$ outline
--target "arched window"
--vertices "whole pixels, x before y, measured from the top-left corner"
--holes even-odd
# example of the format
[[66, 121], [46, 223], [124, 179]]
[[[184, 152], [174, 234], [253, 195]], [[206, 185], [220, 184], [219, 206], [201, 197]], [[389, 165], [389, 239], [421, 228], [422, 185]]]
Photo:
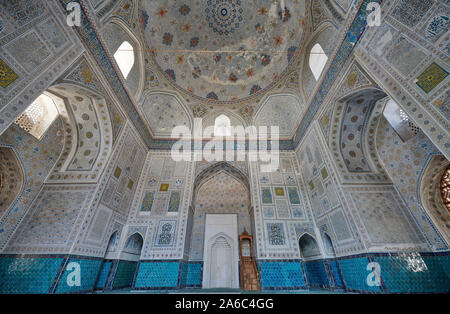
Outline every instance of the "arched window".
[[313, 46], [313, 47], [310, 52], [309, 64], [312, 72], [316, 80], [318, 80], [328, 60], [328, 58], [324, 51], [319, 43], [318, 43]]
[[411, 138], [418, 134], [419, 129], [403, 110], [402, 110], [394, 100], [389, 99], [384, 109], [383, 114], [386, 119], [390, 124], [400, 138], [403, 142], [407, 142]]
[[215, 122], [214, 131], [214, 135], [218, 137], [222, 137], [231, 136], [231, 122], [229, 118], [225, 115], [221, 115], [216, 118]]
[[23, 129], [39, 140], [43, 137], [47, 130], [58, 116], [59, 114], [58, 110], [52, 98], [46, 94], [42, 94], [16, 119], [15, 124], [16, 124]]
[[128, 42], [124, 41], [115, 53], [114, 56], [115, 59], [125, 79], [127, 78], [133, 66], [135, 61], [134, 50], [133, 46]]

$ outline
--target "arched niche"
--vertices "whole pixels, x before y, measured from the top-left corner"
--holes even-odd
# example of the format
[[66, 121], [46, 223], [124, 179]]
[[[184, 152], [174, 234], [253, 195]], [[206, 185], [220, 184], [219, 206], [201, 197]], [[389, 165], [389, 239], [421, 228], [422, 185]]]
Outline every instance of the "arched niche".
[[23, 176], [23, 185], [19, 193], [13, 202], [9, 205], [7, 209], [2, 210], [0, 222], [0, 248], [7, 252], [10, 248], [16, 244], [21, 245], [29, 245], [30, 238], [20, 237], [24, 234], [18, 229], [25, 226], [17, 223], [24, 219], [32, 204], [31, 200], [35, 199], [38, 195], [47, 181], [52, 169], [61, 154], [64, 141], [64, 128], [61, 117], [58, 117], [50, 126], [43, 137], [39, 140], [17, 125], [13, 123], [0, 136], [0, 146], [13, 149], [21, 166], [21, 172]]
[[108, 281], [108, 276], [110, 272], [112, 265], [112, 259], [117, 259], [117, 253], [120, 236], [119, 230], [115, 230], [111, 235], [109, 239], [101, 266], [96, 281], [95, 285], [95, 289], [100, 290], [105, 289]]
[[109, 257], [107, 256], [112, 253], [117, 252], [120, 238], [120, 234], [118, 230], [115, 230], [111, 235], [109, 239], [108, 244], [106, 248], [105, 255], [105, 259]]
[[133, 235], [129, 236], [125, 242], [124, 246], [122, 250], [122, 258], [125, 258], [126, 260], [135, 261], [139, 261], [144, 241], [142, 236], [138, 233], [134, 233]]
[[379, 181], [386, 180], [384, 170], [380, 162], [376, 151], [375, 138], [376, 130], [379, 119], [383, 112], [385, 104], [388, 98], [384, 92], [374, 88], [366, 88], [354, 92], [338, 100], [334, 106], [333, 120], [329, 142], [332, 153], [341, 174], [357, 174], [361, 178], [367, 175], [380, 174], [375, 178]]
[[324, 248], [326, 255], [330, 257], [334, 257], [336, 256], [332, 240], [330, 236], [326, 233], [324, 232], [322, 235], [323, 245], [324, 243]]
[[253, 213], [251, 207], [250, 187], [248, 179], [243, 172], [226, 162], [220, 162], [210, 166], [199, 173], [194, 182], [192, 209], [190, 212], [192, 225], [187, 228], [192, 231], [186, 237], [190, 237], [189, 244], [189, 260], [203, 260], [203, 253], [205, 240], [205, 218], [207, 214], [237, 214], [237, 225], [236, 236], [246, 230], [248, 233], [253, 234]]
[[321, 252], [319, 247], [314, 237], [308, 234], [309, 233], [304, 233], [299, 239], [299, 243], [300, 253], [303, 259], [308, 259], [321, 256]]
[[428, 159], [422, 176], [420, 180], [419, 198], [424, 208], [436, 227], [447, 242], [447, 244], [450, 244], [450, 212], [444, 203], [442, 195], [441, 184], [443, 177], [449, 171], [450, 163], [444, 156], [439, 154], [440, 155], [433, 155]]
[[113, 140], [112, 123], [106, 100], [101, 94], [86, 87], [72, 83], [61, 83], [51, 87], [47, 93], [53, 98], [63, 122], [64, 128], [64, 146], [63, 151], [54, 168], [47, 182], [62, 181], [80, 181], [97, 182], [103, 169], [106, 165], [112, 149]]
[[0, 145], [0, 220], [4, 213], [14, 204], [23, 188], [24, 184], [24, 173], [19, 159], [16, 153], [12, 148]]
[[142, 97], [140, 105], [144, 117], [153, 136], [161, 138], [170, 138], [174, 127], [181, 126], [187, 127], [190, 130], [192, 130], [193, 121], [191, 115], [180, 97], [174, 93], [163, 91], [154, 92], [146, 91]]
[[270, 135], [270, 126], [279, 126], [279, 138], [291, 138], [294, 134], [298, 125], [301, 115], [303, 114], [304, 108], [300, 98], [293, 94], [282, 93], [280, 94], [274, 94], [270, 95], [261, 102], [261, 106], [256, 113], [253, 120], [253, 124], [257, 127], [266, 126], [268, 129], [268, 135]]
[[227, 234], [223, 232], [219, 232], [205, 240], [206, 249], [205, 252], [205, 259], [203, 279], [203, 288], [239, 288], [238, 248], [238, 242]]

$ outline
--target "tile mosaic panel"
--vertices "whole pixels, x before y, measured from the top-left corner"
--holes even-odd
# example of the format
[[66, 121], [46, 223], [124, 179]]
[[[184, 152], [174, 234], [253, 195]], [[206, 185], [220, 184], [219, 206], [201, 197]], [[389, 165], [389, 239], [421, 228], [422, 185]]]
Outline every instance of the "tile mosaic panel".
[[102, 259], [86, 259], [75, 257], [71, 257], [68, 262], [66, 267], [72, 262], [80, 264], [80, 286], [69, 286], [68, 282], [68, 277], [73, 273], [74, 269], [67, 268], [64, 270], [56, 290], [56, 293], [66, 293], [83, 292], [92, 291], [94, 288], [96, 279], [101, 267]]
[[433, 62], [417, 79], [416, 83], [425, 93], [429, 93], [437, 86], [447, 77], [449, 73], [435, 62]]
[[179, 278], [180, 262], [176, 261], [155, 261], [149, 262], [145, 261], [141, 261], [139, 265], [138, 272], [135, 283], [134, 287], [137, 289], [154, 289], [161, 288], [172, 289], [178, 287]]
[[303, 275], [302, 264], [298, 261], [258, 261], [258, 264], [260, 279], [261, 290], [286, 289], [297, 289], [306, 288], [306, 284]]

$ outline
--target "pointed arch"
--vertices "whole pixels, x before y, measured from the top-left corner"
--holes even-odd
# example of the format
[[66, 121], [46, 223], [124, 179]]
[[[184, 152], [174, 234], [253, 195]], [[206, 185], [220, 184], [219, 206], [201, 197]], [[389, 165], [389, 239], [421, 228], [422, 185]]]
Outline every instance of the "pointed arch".
[[304, 233], [299, 239], [299, 241], [300, 253], [303, 258], [308, 258], [316, 256], [320, 256], [321, 254], [318, 243], [317, 242], [314, 237], [307, 233]]
[[15, 150], [11, 147], [0, 145], [0, 220], [6, 212], [15, 204], [24, 187], [25, 179], [23, 166]]
[[[363, 88], [341, 98], [337, 100], [333, 110], [333, 120], [330, 132], [329, 144], [338, 168], [341, 174], [351, 175], [357, 173], [359, 177], [369, 181], [378, 180], [379, 182], [388, 180], [377, 155], [375, 138], [377, 126], [384, 109], [387, 96], [384, 92], [376, 88]], [[375, 173], [376, 177], [372, 177]]]
[[208, 180], [219, 172], [224, 171], [232, 176], [237, 179], [244, 184], [248, 191], [250, 191], [250, 183], [248, 178], [246, 174], [245, 174], [240, 170], [227, 162], [218, 162], [203, 170], [197, 175], [194, 181], [193, 198], [193, 202], [198, 190], [203, 183]]
[[444, 175], [449, 171], [450, 163], [442, 154], [432, 154], [427, 159], [424, 165], [418, 180], [417, 198], [436, 227], [441, 235], [443, 236], [448, 243], [450, 243], [450, 213], [445, 204], [441, 192], [441, 183]]
[[128, 237], [126, 241], [125, 242], [122, 252], [134, 255], [140, 257], [143, 245], [144, 240], [142, 236], [139, 232], [135, 232], [135, 233]]
[[113, 146], [112, 122], [107, 103], [103, 95], [98, 92], [76, 83], [70, 82], [63, 82], [49, 88], [47, 94], [52, 97], [55, 103], [59, 114], [64, 125], [64, 148], [47, 182], [66, 180], [84, 180], [96, 182], [99, 178], [98, 174], [106, 165]]
[[325, 252], [328, 256], [334, 257], [336, 256], [335, 251], [331, 237], [325, 232], [322, 233], [322, 238], [324, 246]]
[[217, 117], [216, 117], [214, 125], [214, 136], [219, 137], [226, 137], [231, 136], [231, 122], [230, 118], [226, 115], [222, 114]]

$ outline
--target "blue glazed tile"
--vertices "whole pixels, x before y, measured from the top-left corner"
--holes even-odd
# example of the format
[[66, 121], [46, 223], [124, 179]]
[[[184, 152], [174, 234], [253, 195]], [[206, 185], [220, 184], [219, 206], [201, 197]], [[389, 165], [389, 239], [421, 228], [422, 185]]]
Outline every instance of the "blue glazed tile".
[[0, 260], [0, 293], [6, 294], [17, 293], [48, 293], [64, 259], [62, 258], [16, 258], [2, 257]]
[[306, 287], [306, 285], [303, 277], [302, 266], [300, 262], [296, 261], [277, 262], [273, 262], [259, 261], [259, 265], [261, 285], [261, 289], [282, 288], [289, 289], [293, 289], [302, 287]]
[[201, 287], [202, 283], [202, 264], [200, 263], [184, 263], [182, 267], [182, 271], [181, 284], [184, 287]]
[[379, 264], [381, 268], [381, 277], [388, 293], [446, 293], [450, 292], [450, 279], [449, 275], [450, 263], [450, 259], [449, 255], [445, 256], [422, 256], [419, 254], [403, 254], [405, 255], [385, 256], [374, 256], [373, 260]]
[[[82, 292], [89, 291], [93, 290], [97, 276], [101, 266], [102, 261], [99, 259], [83, 259], [82, 257], [76, 258], [72, 257], [67, 264], [65, 269], [63, 270], [63, 274], [59, 283], [56, 290], [56, 293], [65, 293]], [[70, 286], [67, 280], [69, 276], [73, 271], [73, 269], [67, 269], [67, 265], [73, 262], [80, 264], [80, 286]]]
[[344, 288], [344, 284], [339, 270], [337, 262], [333, 260], [332, 259], [329, 263], [331, 267], [333, 274], [336, 286], [340, 288]]
[[175, 288], [178, 286], [178, 282], [180, 266], [180, 262], [159, 261], [157, 262], [142, 262], [141, 260], [139, 267], [137, 277], [136, 276], [135, 288]]
[[97, 282], [95, 287], [99, 289], [104, 288], [106, 284], [108, 275], [111, 268], [112, 262], [108, 261], [104, 261], [101, 267], [100, 273], [98, 277]]
[[313, 286], [325, 287], [329, 287], [329, 281], [325, 267], [323, 261], [315, 261], [313, 262], [305, 262], [304, 264], [307, 277], [309, 284]]
[[371, 271], [367, 271], [366, 268], [369, 263], [368, 257], [357, 257], [353, 258], [342, 259], [338, 261], [339, 266], [347, 288], [353, 290], [372, 292], [381, 292], [381, 288], [376, 286], [369, 286], [367, 283], [367, 278]]
[[136, 273], [137, 266], [137, 262], [125, 261], [119, 261], [118, 264], [117, 270], [115, 274], [113, 283], [112, 288], [114, 289], [127, 287], [131, 287]]

